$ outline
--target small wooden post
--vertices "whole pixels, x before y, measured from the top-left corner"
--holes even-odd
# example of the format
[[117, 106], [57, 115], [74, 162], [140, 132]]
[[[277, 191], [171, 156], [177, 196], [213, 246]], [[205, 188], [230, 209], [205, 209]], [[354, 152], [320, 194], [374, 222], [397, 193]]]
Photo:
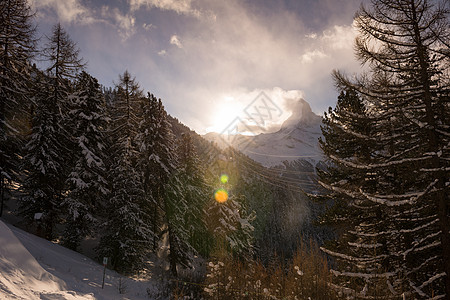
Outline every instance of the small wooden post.
[[107, 262], [108, 262], [108, 258], [106, 257], [104, 257], [103, 260], [104, 269], [103, 273], [102, 288], [103, 290], [104, 288], [105, 277]]

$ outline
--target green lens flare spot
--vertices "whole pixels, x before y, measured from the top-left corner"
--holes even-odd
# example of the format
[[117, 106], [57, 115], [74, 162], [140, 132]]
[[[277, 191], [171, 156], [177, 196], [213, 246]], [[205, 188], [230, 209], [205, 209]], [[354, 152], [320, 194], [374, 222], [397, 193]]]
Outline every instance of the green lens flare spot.
[[228, 192], [224, 189], [218, 189], [217, 191], [216, 189], [214, 196], [216, 201], [220, 203], [223, 203], [227, 201], [228, 197]]
[[223, 173], [220, 177], [220, 180], [222, 184], [226, 184], [227, 183], [229, 178], [228, 179], [228, 175], [224, 174]]

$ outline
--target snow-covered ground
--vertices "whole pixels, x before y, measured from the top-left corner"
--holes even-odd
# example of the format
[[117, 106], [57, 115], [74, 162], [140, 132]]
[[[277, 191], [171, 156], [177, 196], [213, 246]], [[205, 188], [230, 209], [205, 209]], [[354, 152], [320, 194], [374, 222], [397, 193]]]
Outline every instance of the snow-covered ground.
[[[23, 231], [0, 220], [0, 299], [36, 299], [51, 300], [78, 299], [82, 300], [101, 299], [109, 300], [120, 299], [151, 299], [153, 291], [157, 291], [157, 280], [143, 281], [127, 278], [107, 269], [104, 288], [102, 289], [103, 266], [78, 253]], [[122, 289], [122, 295], [118, 290]]]

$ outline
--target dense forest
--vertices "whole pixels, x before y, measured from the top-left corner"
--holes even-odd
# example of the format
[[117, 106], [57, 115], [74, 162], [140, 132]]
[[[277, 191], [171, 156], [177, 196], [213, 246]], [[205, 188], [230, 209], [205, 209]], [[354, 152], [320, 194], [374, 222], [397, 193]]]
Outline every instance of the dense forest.
[[[112, 87], [103, 86], [90, 74], [76, 44], [60, 24], [55, 25], [50, 36], [41, 40], [36, 39], [35, 15], [25, 0], [0, 1], [0, 217], [6, 212], [18, 216], [18, 226], [79, 252], [86, 237], [97, 239], [95, 250], [98, 259], [109, 257], [108, 267], [128, 276], [145, 273], [152, 259], [158, 256], [167, 261], [165, 297], [191, 296], [195, 298], [250, 299], [446, 299], [450, 293], [450, 205], [449, 197], [450, 59], [449, 2], [425, 0], [373, 0], [370, 9], [362, 6], [354, 18], [359, 34], [355, 44], [356, 56], [365, 67], [361, 75], [350, 78], [338, 70], [333, 72], [338, 94], [336, 106], [324, 114], [320, 145], [327, 160], [317, 168], [317, 188], [293, 187], [282, 170], [266, 168], [233, 148], [222, 149], [204, 139], [167, 113], [161, 99], [141, 88], [137, 79], [125, 69]], [[306, 203], [315, 210], [314, 218], [299, 221], [295, 208]], [[200, 261], [205, 261], [204, 268], [190, 269]]]

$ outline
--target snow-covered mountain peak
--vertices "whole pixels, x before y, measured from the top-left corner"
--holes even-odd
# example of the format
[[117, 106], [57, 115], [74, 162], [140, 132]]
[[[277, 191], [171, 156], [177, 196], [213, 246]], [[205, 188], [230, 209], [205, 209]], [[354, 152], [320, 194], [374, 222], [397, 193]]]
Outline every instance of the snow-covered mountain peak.
[[[318, 139], [321, 135], [320, 125], [322, 124], [322, 118], [313, 112], [308, 102], [303, 99], [297, 99], [292, 101], [288, 107], [292, 112], [291, 116], [283, 123], [281, 129], [276, 132], [264, 133], [254, 136], [249, 136], [237, 135], [232, 138], [232, 146], [243, 152], [244, 154], [266, 166], [271, 166], [282, 165], [288, 162], [298, 161], [299, 159], [308, 161], [314, 165], [319, 161], [323, 159], [321, 150], [319, 149]], [[215, 133], [210, 133], [204, 136], [207, 139], [215, 142], [221, 147], [225, 147], [229, 145], [223, 141], [228, 140], [225, 136]]]
[[302, 98], [296, 100], [291, 103], [290, 107], [292, 112], [291, 116], [282, 123], [281, 130], [296, 127], [301, 127], [315, 125], [321, 122], [321, 117], [312, 112], [312, 110], [308, 102]]

